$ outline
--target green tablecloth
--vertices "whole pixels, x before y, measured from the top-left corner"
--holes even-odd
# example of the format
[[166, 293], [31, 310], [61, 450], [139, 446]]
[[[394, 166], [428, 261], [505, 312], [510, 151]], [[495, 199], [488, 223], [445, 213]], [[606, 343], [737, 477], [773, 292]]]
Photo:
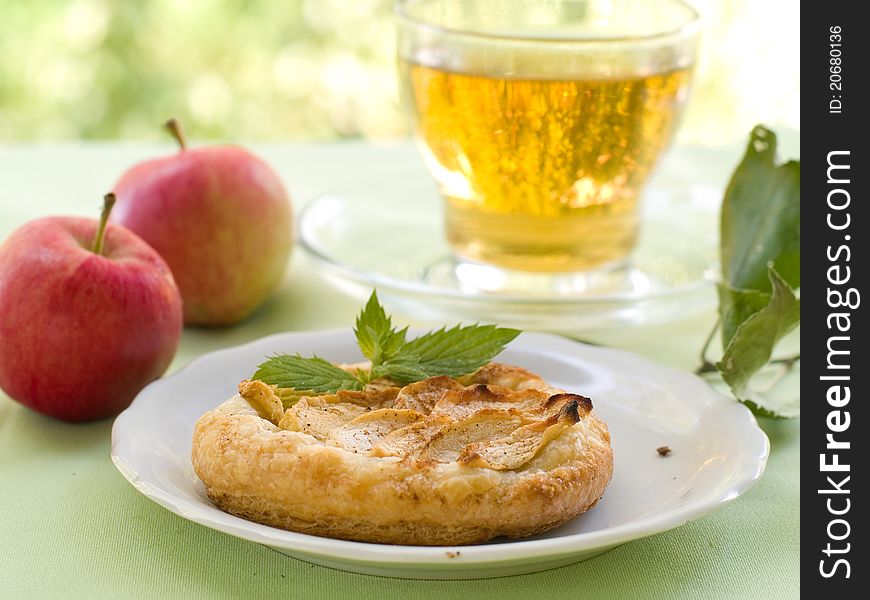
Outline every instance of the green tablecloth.
[[[799, 595], [799, 422], [762, 422], [773, 444], [767, 472], [759, 484], [734, 503], [709, 516], [666, 533], [624, 545], [592, 560], [537, 574], [477, 581], [408, 581], [352, 574], [315, 566], [189, 522], [155, 504], [134, 490], [113, 467], [109, 455], [111, 421], [73, 426], [43, 418], [0, 394], [0, 598], [131, 598], [270, 597], [297, 598], [499, 598], [793, 598]], [[102, 196], [126, 166], [141, 158], [168, 151], [169, 146], [106, 144], [0, 147], [0, 240], [29, 219], [52, 214], [97, 215]], [[332, 287], [297, 251], [279, 293], [250, 321], [228, 330], [186, 330], [172, 370], [205, 352], [281, 331], [350, 326], [359, 304]], [[409, 144], [381, 147], [352, 143], [269, 146], [256, 148], [282, 173], [298, 206], [318, 192], [376, 167], [394, 169], [417, 159]], [[696, 365], [697, 352], [713, 318], [712, 311], [670, 325], [584, 333], [585, 338], [642, 354], [664, 364], [688, 370]], [[709, 168], [715, 182], [723, 181], [741, 151], [735, 147]], [[796, 393], [797, 376], [786, 383], [786, 393]]]

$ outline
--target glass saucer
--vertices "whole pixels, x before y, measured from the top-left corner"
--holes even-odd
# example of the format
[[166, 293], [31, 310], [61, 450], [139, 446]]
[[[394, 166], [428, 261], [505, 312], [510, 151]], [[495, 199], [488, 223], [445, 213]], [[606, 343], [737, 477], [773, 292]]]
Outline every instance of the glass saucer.
[[311, 201], [300, 214], [299, 235], [303, 247], [337, 286], [362, 299], [374, 286], [387, 307], [423, 321], [469, 321], [496, 322], [521, 328], [569, 332], [632, 324], [650, 324], [673, 320], [712, 306], [716, 300], [713, 288], [717, 242], [716, 216], [722, 191], [716, 186], [683, 180], [672, 173], [657, 177], [646, 192], [641, 238], [627, 266], [580, 277], [512, 273], [507, 276], [499, 269], [455, 260], [444, 237], [441, 198], [424, 168], [405, 167], [400, 171], [357, 179]]

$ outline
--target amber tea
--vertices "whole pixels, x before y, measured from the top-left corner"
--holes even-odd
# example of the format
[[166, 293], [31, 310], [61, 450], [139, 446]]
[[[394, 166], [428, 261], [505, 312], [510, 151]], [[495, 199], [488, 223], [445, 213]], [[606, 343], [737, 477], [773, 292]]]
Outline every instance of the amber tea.
[[459, 257], [519, 270], [540, 271], [580, 271], [624, 260], [635, 244], [638, 231], [638, 193], [671, 137], [680, 114], [689, 81], [689, 71], [684, 68], [644, 76], [597, 80], [518, 79], [450, 72], [404, 61], [406, 91], [424, 155], [446, 198], [446, 224], [448, 240]]
[[639, 202], [643, 186], [674, 134], [688, 93], [697, 39], [697, 12], [680, 0], [663, 0], [653, 3], [635, 0], [406, 0], [399, 3], [399, 65], [402, 93], [422, 155], [445, 200], [446, 235], [455, 255], [460, 259], [526, 272], [579, 273], [623, 264], [637, 242], [640, 216]]

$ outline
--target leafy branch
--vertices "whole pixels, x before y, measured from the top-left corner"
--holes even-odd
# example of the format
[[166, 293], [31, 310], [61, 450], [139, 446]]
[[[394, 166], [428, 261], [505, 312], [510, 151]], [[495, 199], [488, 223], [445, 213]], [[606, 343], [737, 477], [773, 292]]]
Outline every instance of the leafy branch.
[[[747, 405], [757, 414], [765, 416], [795, 416], [791, 410], [779, 405], [766, 395], [800, 359], [799, 355], [777, 359], [771, 358], [779, 341], [798, 326], [800, 321], [800, 299], [795, 295], [800, 286], [800, 164], [797, 160], [776, 164], [776, 134], [759, 124], [752, 130], [745, 155], [732, 176], [723, 199], [720, 227], [720, 245], [722, 276], [717, 285], [719, 300], [719, 317], [701, 349], [701, 362], [696, 374], [718, 373], [729, 386], [736, 398]], [[752, 387], [750, 383], [755, 375], [769, 365], [779, 366], [779, 374], [770, 379], [763, 388]], [[715, 363], [706, 357], [717, 331], [722, 339], [723, 356]]]

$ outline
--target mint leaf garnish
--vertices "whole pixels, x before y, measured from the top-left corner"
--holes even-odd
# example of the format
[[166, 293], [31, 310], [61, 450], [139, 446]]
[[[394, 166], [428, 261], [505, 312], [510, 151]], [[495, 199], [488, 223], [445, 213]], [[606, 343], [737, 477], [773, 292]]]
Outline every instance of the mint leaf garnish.
[[356, 319], [354, 331], [362, 354], [371, 361], [371, 369], [352, 372], [342, 369], [319, 357], [307, 358], [297, 355], [279, 355], [271, 357], [259, 366], [252, 378], [277, 387], [279, 397], [287, 404], [292, 404], [304, 393], [319, 394], [334, 393], [340, 390], [360, 390], [371, 380], [384, 377], [398, 383], [407, 384], [434, 376], [445, 375], [456, 377], [470, 373], [487, 363], [503, 350], [506, 345], [520, 334], [519, 330], [487, 325], [460, 325], [431, 332], [406, 342], [407, 328], [396, 329], [374, 292]]

